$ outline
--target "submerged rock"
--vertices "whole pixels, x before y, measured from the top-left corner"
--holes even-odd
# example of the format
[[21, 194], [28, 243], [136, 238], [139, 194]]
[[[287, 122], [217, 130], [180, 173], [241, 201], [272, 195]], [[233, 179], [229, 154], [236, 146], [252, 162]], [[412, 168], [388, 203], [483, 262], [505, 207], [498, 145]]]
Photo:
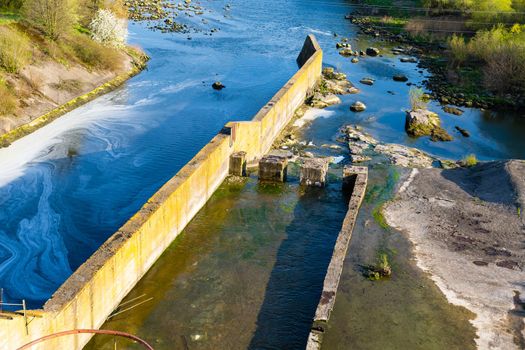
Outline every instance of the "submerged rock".
[[446, 113], [449, 113], [454, 115], [461, 116], [464, 112], [464, 111], [458, 108], [450, 106], [444, 106], [443, 109]]
[[409, 80], [408, 77], [402, 74], [398, 74], [393, 76], [393, 80], [399, 82], [407, 82]]
[[355, 112], [361, 112], [365, 110], [366, 110], [366, 106], [363, 102], [359, 101], [355, 101], [350, 107], [350, 111], [351, 110]]
[[466, 130], [458, 126], [455, 126], [455, 127], [462, 135], [462, 136], [466, 137], [470, 137], [470, 133]]

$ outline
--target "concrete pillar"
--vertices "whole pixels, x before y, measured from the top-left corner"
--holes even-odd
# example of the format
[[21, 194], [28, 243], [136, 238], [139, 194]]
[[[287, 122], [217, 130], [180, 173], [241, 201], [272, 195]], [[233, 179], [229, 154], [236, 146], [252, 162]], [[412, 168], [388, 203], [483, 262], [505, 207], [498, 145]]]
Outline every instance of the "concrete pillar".
[[286, 182], [287, 172], [288, 160], [282, 157], [267, 155], [262, 158], [259, 162], [259, 181], [278, 182]]
[[229, 167], [229, 173], [230, 175], [241, 176], [246, 176], [246, 152], [242, 151], [234, 153], [230, 156]]
[[359, 166], [345, 165], [343, 169], [343, 188], [344, 192], [351, 193], [352, 193], [353, 190], [356, 183], [357, 178], [359, 174], [368, 174], [368, 169], [367, 167]]
[[300, 181], [301, 185], [310, 186], [324, 187], [326, 183], [326, 178], [328, 167], [328, 160], [321, 158], [304, 158], [300, 167]]

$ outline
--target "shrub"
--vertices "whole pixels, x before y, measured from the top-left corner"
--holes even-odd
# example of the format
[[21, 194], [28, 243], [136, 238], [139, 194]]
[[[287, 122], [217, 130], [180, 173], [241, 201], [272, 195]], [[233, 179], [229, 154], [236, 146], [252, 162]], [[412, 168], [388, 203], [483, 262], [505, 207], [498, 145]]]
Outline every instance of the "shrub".
[[72, 39], [71, 45], [75, 54], [81, 62], [90, 67], [95, 68], [113, 70], [118, 70], [122, 68], [123, 56], [117, 49], [106, 47], [92, 40], [88, 36], [81, 34], [75, 34]]
[[414, 87], [410, 87], [412, 88], [409, 91], [409, 97], [411, 108], [414, 112], [414, 110], [423, 109], [423, 110], [427, 109], [428, 104], [428, 100], [425, 93], [424, 93], [423, 89]]
[[18, 31], [9, 27], [0, 27], [0, 67], [10, 73], [16, 73], [28, 63], [31, 57], [31, 50], [29, 40], [25, 35]]
[[462, 37], [454, 34], [449, 40], [448, 44], [451, 50], [454, 64], [458, 66], [465, 62], [469, 55], [468, 47], [465, 42], [465, 39]]
[[127, 38], [127, 24], [125, 19], [119, 18], [110, 10], [100, 9], [92, 20], [90, 24], [91, 35], [92, 39], [106, 46], [119, 47], [123, 46]]
[[478, 161], [475, 155], [473, 154], [469, 154], [471, 155], [467, 155], [462, 161], [463, 165], [467, 167], [471, 167], [477, 165]]
[[509, 92], [515, 90], [518, 92], [525, 90], [525, 45], [521, 45], [512, 43], [511, 44], [500, 47], [494, 55], [487, 58], [486, 65], [483, 70], [484, 74], [484, 82], [485, 86], [494, 91], [501, 93]]

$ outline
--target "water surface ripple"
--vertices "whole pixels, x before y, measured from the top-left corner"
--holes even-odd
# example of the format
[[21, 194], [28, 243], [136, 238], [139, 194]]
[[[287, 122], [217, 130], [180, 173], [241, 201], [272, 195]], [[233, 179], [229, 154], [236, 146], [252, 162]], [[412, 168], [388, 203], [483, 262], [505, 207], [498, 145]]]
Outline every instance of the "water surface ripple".
[[[444, 127], [452, 132], [456, 123], [465, 127], [474, 135], [469, 140], [456, 136], [456, 141], [446, 145], [433, 143], [425, 139], [411, 140], [403, 132], [408, 86], [390, 81], [393, 72], [404, 72], [416, 83], [425, 79], [415, 65], [399, 63], [396, 57], [370, 59], [354, 65], [336, 53], [334, 32], [355, 39], [355, 29], [342, 17], [350, 10], [345, 0], [303, 1], [299, 0], [229, 1], [232, 9], [225, 12], [226, 1], [201, 1], [204, 7], [212, 11], [206, 13], [207, 20], [222, 30], [212, 36], [191, 33], [191, 41], [184, 35], [153, 32], [138, 24], [130, 26], [132, 43], [141, 46], [152, 58], [146, 70], [119, 89], [72, 112], [5, 149], [0, 149], [0, 284], [8, 300], [27, 299], [29, 307], [40, 307], [64, 280], [137, 210], [161, 185], [175, 174], [228, 120], [249, 120], [296, 70], [295, 58], [307, 33], [314, 33], [325, 50], [325, 64], [343, 69], [354, 82], [368, 74], [378, 79], [374, 87], [359, 86], [364, 92], [358, 97], [370, 106], [367, 112], [356, 116], [347, 109], [356, 96], [345, 97], [325, 131], [330, 134], [344, 122], [362, 123], [375, 136], [387, 141], [412, 144], [436, 155], [459, 158], [468, 153], [476, 153], [480, 159], [524, 157], [525, 141], [522, 137], [525, 123], [522, 119], [469, 110], [462, 118], [443, 115]], [[214, 80], [221, 80], [228, 88], [218, 92], [210, 88]], [[396, 95], [387, 95], [386, 90], [394, 90]], [[355, 45], [364, 47], [366, 43], [356, 41]]]

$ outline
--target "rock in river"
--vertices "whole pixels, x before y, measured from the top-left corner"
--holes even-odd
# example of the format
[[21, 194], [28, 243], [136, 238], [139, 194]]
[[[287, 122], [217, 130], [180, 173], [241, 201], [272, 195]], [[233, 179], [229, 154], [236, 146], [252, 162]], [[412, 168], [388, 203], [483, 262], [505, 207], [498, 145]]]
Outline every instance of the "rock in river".
[[357, 101], [350, 106], [350, 110], [354, 111], [355, 112], [361, 112], [365, 110], [366, 110], [366, 106], [363, 102]]
[[370, 78], [366, 77], [368, 78], [364, 78], [360, 80], [360, 83], [367, 85], [371, 85], [370, 86], [374, 84], [374, 79]]
[[380, 52], [380, 50], [374, 47], [370, 47], [366, 49], [366, 54], [373, 57], [378, 56]]
[[452, 137], [440, 126], [440, 118], [436, 113], [426, 110], [420, 109], [406, 112], [406, 121], [405, 128], [408, 134], [415, 137], [424, 136], [431, 136], [431, 141], [451, 141]]
[[212, 88], [216, 90], [221, 90], [226, 87], [219, 81], [212, 83]]
[[399, 82], [406, 82], [408, 81], [408, 77], [404, 75], [400, 74], [399, 75], [395, 75], [393, 76], [393, 80]]

